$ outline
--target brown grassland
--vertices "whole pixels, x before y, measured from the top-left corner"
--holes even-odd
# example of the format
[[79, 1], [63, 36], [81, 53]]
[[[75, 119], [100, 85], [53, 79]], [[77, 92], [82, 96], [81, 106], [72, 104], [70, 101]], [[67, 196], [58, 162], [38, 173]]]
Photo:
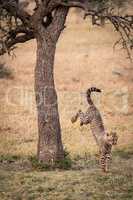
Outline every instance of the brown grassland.
[[[15, 55], [13, 58], [6, 55], [1, 57], [1, 63], [5, 62], [5, 67], [7, 66], [10, 71], [5, 78], [0, 78], [0, 200], [83, 200], [133, 200], [133, 100], [133, 66], [127, 58], [126, 51], [117, 46], [114, 51], [113, 46], [118, 38], [117, 34], [108, 23], [105, 28], [93, 26], [87, 20], [83, 21], [82, 17], [76, 15], [72, 10], [67, 20], [67, 27], [61, 36], [57, 46], [57, 50], [55, 62], [55, 80], [58, 96], [63, 144], [69, 153], [73, 163], [71, 169], [67, 170], [61, 170], [57, 169], [53, 171], [40, 167], [36, 167], [36, 162], [35, 158], [37, 143], [37, 124], [34, 94], [34, 70], [36, 58], [36, 44], [34, 40], [18, 46], [14, 51]], [[96, 154], [97, 150], [94, 140], [88, 127], [79, 127], [79, 123], [72, 125], [70, 121], [71, 116], [80, 108], [85, 110], [87, 105], [84, 94], [85, 90], [92, 85], [102, 89], [103, 93], [93, 96], [95, 103], [101, 112], [107, 131], [116, 130], [119, 136], [119, 141], [117, 146], [113, 151], [113, 159], [110, 172], [106, 175], [101, 172], [99, 168]]]

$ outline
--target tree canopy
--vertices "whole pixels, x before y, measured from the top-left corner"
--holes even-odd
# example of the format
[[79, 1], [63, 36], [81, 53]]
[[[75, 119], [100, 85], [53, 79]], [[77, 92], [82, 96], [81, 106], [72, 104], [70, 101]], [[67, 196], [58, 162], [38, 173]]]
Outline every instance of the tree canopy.
[[[33, 14], [30, 14], [24, 10], [21, 4], [18, 0], [0, 0], [0, 54], [4, 54], [6, 52], [11, 53], [9, 52], [15, 48], [14, 44], [21, 43], [34, 38], [34, 34], [32, 26], [32, 17], [41, 11], [41, 20], [46, 30], [50, 25], [56, 16], [56, 11], [60, 6], [73, 7], [78, 7], [84, 10], [85, 13], [84, 18], [88, 16], [96, 17], [97, 21], [100, 18], [110, 22], [114, 27], [116, 31], [120, 33], [120, 39], [115, 44], [121, 43], [124, 48], [126, 49], [130, 58], [130, 51], [133, 47], [133, 16], [125, 13], [121, 14], [119, 11], [120, 8], [124, 7], [126, 3], [129, 3], [129, 1], [119, 0], [61, 0], [47, 0], [43, 1], [39, 0], [35, 0], [35, 6]], [[132, 3], [129, 5], [132, 6]]]

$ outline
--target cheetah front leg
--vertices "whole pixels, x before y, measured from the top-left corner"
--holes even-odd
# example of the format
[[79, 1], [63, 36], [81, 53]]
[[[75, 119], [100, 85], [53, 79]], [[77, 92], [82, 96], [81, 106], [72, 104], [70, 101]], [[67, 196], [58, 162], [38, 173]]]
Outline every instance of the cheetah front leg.
[[79, 116], [77, 112], [76, 115], [75, 115], [71, 118], [71, 122], [74, 123], [76, 122]]
[[78, 113], [80, 120], [80, 126], [89, 124], [90, 123], [91, 123], [92, 118], [90, 113], [88, 111], [84, 113], [80, 110], [79, 109]]
[[76, 122], [79, 117], [80, 121], [80, 126], [85, 125], [83, 124], [87, 124], [91, 122], [91, 118], [88, 112], [84, 113], [80, 110], [76, 113], [76, 115], [71, 118], [71, 122], [74, 123]]

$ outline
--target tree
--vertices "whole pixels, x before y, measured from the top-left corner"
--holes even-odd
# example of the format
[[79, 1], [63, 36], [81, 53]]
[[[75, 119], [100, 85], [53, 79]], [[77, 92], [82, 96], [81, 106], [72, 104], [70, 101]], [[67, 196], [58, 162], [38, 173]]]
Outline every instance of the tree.
[[132, 16], [120, 16], [119, 14], [115, 15], [115, 10], [114, 1], [108, 0], [87, 0], [35, 0], [35, 5], [36, 5], [32, 14], [27, 13], [20, 5], [18, 0], [0, 0], [0, 26], [1, 30], [0, 35], [1, 40], [0, 41], [1, 46], [0, 51], [1, 55], [7, 52], [10, 53], [15, 47], [16, 43], [23, 43], [34, 38], [36, 39], [37, 45], [37, 58], [35, 70], [35, 92], [38, 115], [38, 130], [39, 134], [38, 149], [38, 160], [48, 164], [53, 165], [55, 161], [59, 160], [64, 158], [64, 152], [61, 137], [61, 131], [59, 118], [57, 96], [55, 88], [54, 79], [54, 60], [56, 49], [56, 45], [59, 37], [65, 27], [65, 23], [68, 12], [70, 7], [77, 7], [83, 9], [85, 12], [85, 16], [96, 17], [96, 19], [101, 19], [107, 20], [112, 23], [114, 27], [120, 34], [120, 40], [116, 43], [121, 42], [127, 51], [130, 58], [130, 50], [133, 46], [133, 39], [132, 35], [133, 23]]

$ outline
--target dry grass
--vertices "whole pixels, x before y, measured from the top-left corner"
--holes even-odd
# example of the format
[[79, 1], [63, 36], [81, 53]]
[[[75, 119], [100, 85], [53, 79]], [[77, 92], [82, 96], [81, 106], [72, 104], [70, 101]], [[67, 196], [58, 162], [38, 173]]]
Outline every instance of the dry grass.
[[[133, 162], [132, 158], [133, 154], [133, 148], [127, 151], [115, 152], [113, 164], [111, 170], [108, 174], [103, 174], [99, 169], [97, 164], [94, 159], [90, 160], [87, 160], [79, 158], [75, 158], [77, 165], [80, 163], [80, 170], [76, 169], [72, 169], [68, 171], [58, 171], [60, 170], [52, 171], [39, 171], [26, 168], [26, 162], [24, 163], [25, 169], [21, 167], [22, 165], [22, 161], [16, 159], [16, 167], [13, 168], [13, 164], [4, 164], [5, 167], [0, 167], [0, 199], [7, 200], [9, 199], [14, 200], [45, 200], [83, 200], [91, 200], [89, 199], [101, 200], [105, 199], [106, 200], [132, 200], [133, 194], [133, 172], [132, 174], [133, 166]], [[18, 163], [19, 161], [19, 168], [17, 167]]]
[[[128, 157], [129, 152], [125, 153], [127, 147], [133, 144], [133, 124], [132, 120], [133, 114], [132, 76], [133, 72], [133, 68], [129, 62], [124, 51], [119, 49], [113, 52], [112, 46], [118, 37], [108, 24], [105, 29], [97, 27], [92, 27], [88, 22], [74, 16], [73, 14], [71, 24], [68, 16], [67, 28], [62, 35], [57, 46], [57, 51], [55, 63], [55, 76], [56, 86], [58, 93], [59, 106], [62, 130], [62, 136], [64, 145], [70, 153], [72, 158], [79, 157], [83, 157], [87, 154], [94, 155], [97, 149], [88, 127], [84, 127], [80, 128], [78, 123], [71, 125], [70, 120], [71, 116], [76, 112], [79, 107], [85, 110], [86, 104], [83, 93], [89, 86], [97, 86], [103, 90], [102, 96], [94, 96], [94, 100], [102, 113], [105, 125], [108, 131], [115, 130], [119, 133], [119, 143], [116, 149], [118, 155], [114, 155], [114, 163], [111, 172], [107, 175], [102, 175], [97, 166], [93, 165], [89, 162], [80, 159], [76, 166], [83, 166], [83, 170], [79, 171], [48, 172], [36, 172], [31, 170], [27, 172], [19, 170], [20, 164], [16, 167], [16, 171], [10, 170], [10, 163], [0, 169], [0, 182], [1, 199], [21, 199], [25, 200], [36, 199], [51, 200], [56, 199], [61, 200], [104, 199], [127, 200], [132, 199], [133, 194], [132, 181], [132, 171], [133, 161], [131, 157], [127, 159], [120, 156], [124, 154]], [[36, 57], [35, 55], [36, 47], [35, 40], [19, 46], [19, 48], [15, 50], [16, 58], [13, 59], [6, 56], [2, 58], [14, 73], [14, 79], [0, 79], [0, 134], [1, 138], [0, 145], [0, 154], [11, 158], [15, 155], [22, 159], [36, 154], [37, 138], [37, 130], [36, 113], [34, 97], [34, 69]], [[124, 107], [125, 103], [129, 107]]]

